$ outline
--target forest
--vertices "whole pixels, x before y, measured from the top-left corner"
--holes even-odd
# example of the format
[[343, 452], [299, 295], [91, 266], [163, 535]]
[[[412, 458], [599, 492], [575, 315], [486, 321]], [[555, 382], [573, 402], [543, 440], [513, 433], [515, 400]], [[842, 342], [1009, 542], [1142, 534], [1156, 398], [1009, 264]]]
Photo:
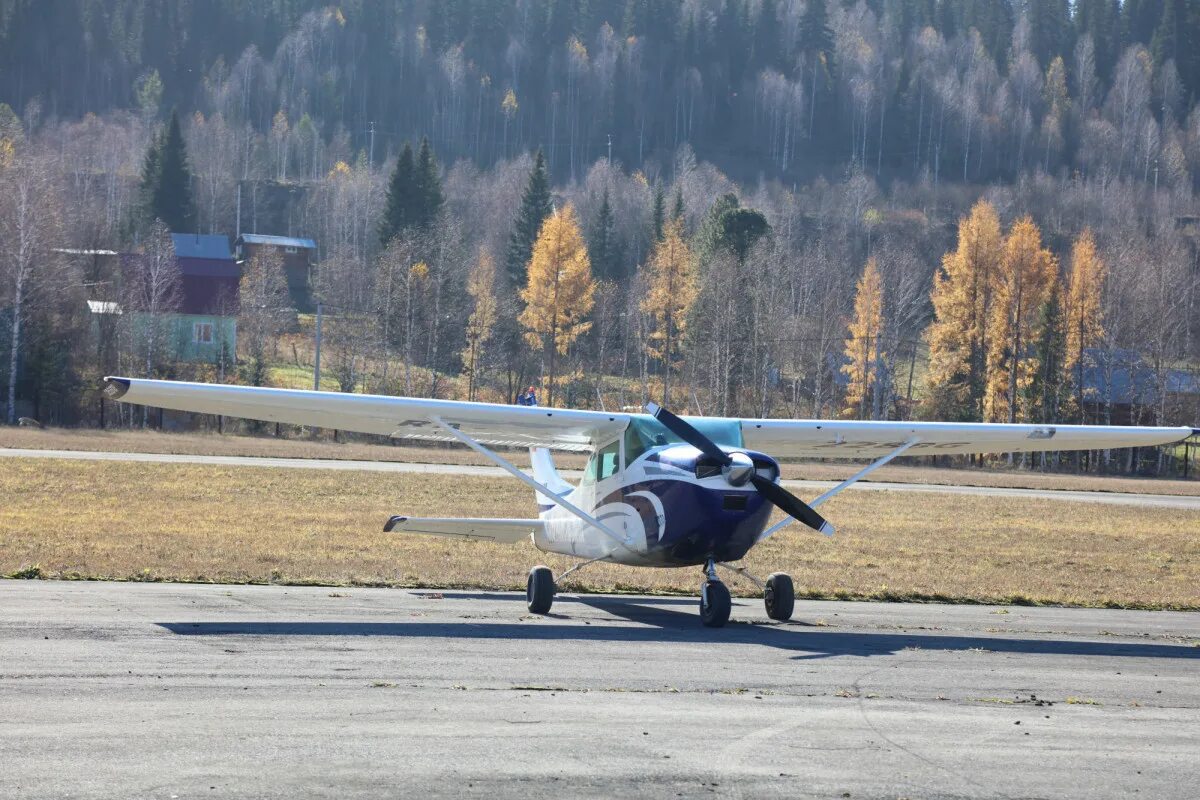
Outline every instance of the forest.
[[[21, 411], [47, 422], [96, 425], [103, 417], [97, 379], [106, 372], [292, 385], [312, 370], [312, 315], [288, 309], [277, 263], [243, 263], [237, 349], [206, 364], [178, 364], [133, 313], [158, 315], [173, 291], [167, 232], [304, 236], [317, 244], [313, 292], [325, 311], [325, 371], [334, 389], [510, 402], [531, 382], [547, 404], [616, 409], [656, 398], [690, 414], [1172, 424], [1200, 422], [1200, 208], [1200, 0], [350, 0], [339, 4], [306, 0], [0, 0], [0, 405], [11, 422]], [[161, 281], [129, 281], [97, 253], [137, 253], [168, 268]], [[131, 312], [108, 336], [87, 303], [116, 303]], [[1171, 454], [1157, 453], [1148, 469], [1171, 469]]]

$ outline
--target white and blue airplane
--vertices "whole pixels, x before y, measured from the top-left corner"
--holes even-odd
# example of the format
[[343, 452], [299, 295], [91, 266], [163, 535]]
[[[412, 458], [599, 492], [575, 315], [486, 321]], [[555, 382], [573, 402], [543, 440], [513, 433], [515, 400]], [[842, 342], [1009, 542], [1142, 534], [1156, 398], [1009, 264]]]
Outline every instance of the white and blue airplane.
[[[420, 440], [457, 441], [471, 447], [535, 491], [539, 514], [529, 519], [422, 518], [398, 515], [387, 520], [385, 531], [514, 543], [529, 539], [540, 550], [582, 559], [558, 578], [597, 561], [660, 568], [703, 566], [700, 612], [704, 625], [717, 628], [728, 622], [731, 596], [715, 571], [718, 566], [740, 574], [762, 588], [768, 617], [784, 622], [794, 613], [794, 586], [790, 576], [778, 572], [761, 581], [734, 564], [759, 543], [796, 521], [829, 536], [834, 528], [814, 508], [899, 455], [943, 455], [1110, 449], [1168, 444], [1200, 432], [1191, 428], [759, 419], [680, 417], [652, 403], [637, 414], [109, 377], [103, 390], [108, 399], [162, 408]], [[781, 486], [778, 457], [874, 458], [869, 465], [808, 504]], [[549, 567], [535, 565], [527, 578], [527, 602], [531, 613], [548, 614], [555, 596], [556, 581]], [[590, 453], [581, 482], [571, 486], [555, 469], [550, 449]], [[525, 473], [493, 448], [530, 447], [533, 475]], [[784, 511], [786, 519], [767, 527], [773, 506]]]

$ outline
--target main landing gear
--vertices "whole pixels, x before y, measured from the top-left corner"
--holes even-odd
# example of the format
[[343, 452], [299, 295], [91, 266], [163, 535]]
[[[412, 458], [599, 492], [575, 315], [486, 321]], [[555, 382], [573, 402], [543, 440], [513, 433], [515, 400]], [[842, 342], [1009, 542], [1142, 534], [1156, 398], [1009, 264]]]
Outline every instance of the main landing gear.
[[555, 583], [552, 571], [549, 567], [540, 565], [532, 568], [527, 578], [527, 603], [529, 611], [536, 614], [546, 614], [550, 611], [556, 591]]

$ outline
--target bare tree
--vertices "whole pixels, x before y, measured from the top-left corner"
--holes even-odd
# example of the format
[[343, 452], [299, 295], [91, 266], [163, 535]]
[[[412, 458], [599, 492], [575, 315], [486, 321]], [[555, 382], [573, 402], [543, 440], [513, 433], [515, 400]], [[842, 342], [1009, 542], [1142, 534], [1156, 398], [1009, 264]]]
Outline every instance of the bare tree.
[[60, 274], [62, 259], [51, 251], [59, 241], [62, 223], [58, 193], [50, 162], [21, 152], [11, 166], [0, 170], [0, 281], [0, 290], [8, 299], [9, 360], [7, 374], [7, 422], [12, 425], [16, 420], [16, 387], [23, 343], [23, 323], [46, 299]]

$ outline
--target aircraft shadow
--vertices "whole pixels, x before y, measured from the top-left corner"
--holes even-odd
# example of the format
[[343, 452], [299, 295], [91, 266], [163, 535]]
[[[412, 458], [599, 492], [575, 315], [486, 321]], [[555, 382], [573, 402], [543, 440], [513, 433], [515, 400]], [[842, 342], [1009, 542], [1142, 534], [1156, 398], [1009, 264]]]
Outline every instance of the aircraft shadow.
[[[1200, 648], [1182, 645], [1016, 638], [989, 636], [920, 634], [885, 632], [850, 632], [805, 626], [801, 623], [761, 625], [733, 623], [719, 630], [702, 628], [695, 610], [686, 612], [661, 606], [681, 604], [679, 598], [631, 599], [585, 595], [559, 598], [559, 602], [578, 602], [629, 621], [635, 625], [533, 623], [425, 622], [421, 621], [375, 622], [335, 621], [161, 622], [156, 624], [179, 636], [241, 635], [262, 636], [359, 636], [522, 640], [529, 641], [564, 640], [645, 643], [700, 643], [718, 645], [756, 644], [795, 653], [794, 659], [817, 659], [838, 656], [870, 657], [894, 654], [906, 649], [941, 651], [981, 650], [1002, 653], [1096, 657], [1200, 659]], [[481, 599], [524, 599], [523, 595], [480, 594]], [[471, 596], [455, 593], [455, 599]]]

